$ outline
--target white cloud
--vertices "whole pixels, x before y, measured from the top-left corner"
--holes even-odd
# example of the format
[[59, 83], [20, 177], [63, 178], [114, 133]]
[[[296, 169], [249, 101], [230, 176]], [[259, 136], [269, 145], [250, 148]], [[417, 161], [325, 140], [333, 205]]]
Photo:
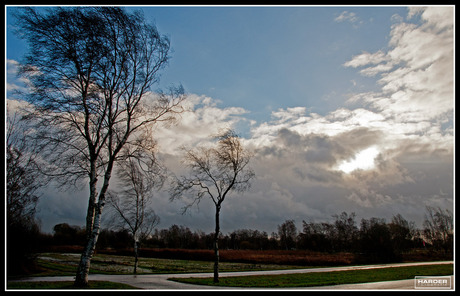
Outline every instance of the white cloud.
[[[451, 115], [453, 108], [453, 43], [452, 8], [435, 8], [431, 7], [427, 9], [416, 9], [422, 16], [421, 24], [407, 23], [402, 22], [394, 25], [391, 32], [389, 44], [390, 48], [387, 52], [379, 51], [373, 54], [365, 52], [353, 58], [343, 65], [349, 67], [364, 67], [359, 73], [368, 76], [380, 75], [379, 83], [383, 90], [379, 93], [358, 94], [350, 98], [350, 102], [362, 101], [367, 103], [378, 112], [395, 122], [419, 122], [425, 120], [434, 120]], [[410, 16], [415, 15], [415, 10], [410, 10]], [[440, 22], [441, 17], [445, 18]]]
[[15, 61], [16, 60], [7, 59], [7, 73], [10, 74], [16, 75], [17, 69], [18, 65], [19, 67], [19, 62]]
[[439, 30], [452, 27], [453, 25], [453, 15], [454, 11], [451, 7], [433, 6], [428, 7], [410, 7], [408, 15], [408, 19], [412, 18], [415, 14], [421, 14], [422, 19], [423, 19], [427, 22], [426, 25], [428, 26], [432, 26]]
[[22, 87], [16, 84], [12, 83], [7, 83], [7, 91], [11, 91], [24, 90], [24, 87]]
[[362, 75], [372, 77], [376, 75], [381, 72], [386, 72], [390, 70], [395, 66], [391, 64], [380, 64], [374, 67], [370, 67], [362, 70], [360, 72]]
[[359, 55], [355, 56], [349, 61], [344, 64], [344, 66], [349, 67], [354, 67], [354, 68], [367, 65], [370, 64], [378, 64], [388, 59], [383, 51], [379, 51], [375, 53], [369, 53], [365, 51], [364, 51]]
[[[343, 11], [340, 15], [335, 18], [334, 21], [339, 23], [344, 22], [348, 22], [356, 29], [364, 23], [356, 14], [357, 13], [347, 11]], [[372, 21], [372, 20], [373, 19], [369, 20]]]
[[280, 109], [278, 111], [274, 112], [272, 112], [272, 116], [279, 119], [281, 123], [292, 119], [298, 116], [298, 115], [302, 115], [306, 112], [306, 108], [304, 107], [295, 107], [293, 108], [287, 108], [286, 110]]
[[395, 23], [399, 23], [403, 21], [404, 19], [403, 17], [398, 14], [395, 14], [391, 16], [391, 21]]
[[354, 23], [358, 21], [360, 21], [354, 12], [344, 11], [341, 14], [334, 19], [336, 22], [340, 22], [347, 21]]
[[227, 128], [233, 128], [239, 121], [246, 121], [242, 115], [248, 113], [245, 109], [238, 107], [219, 108], [218, 103], [220, 102], [209, 97], [190, 94], [183, 105], [188, 111], [181, 114], [177, 124], [166, 128], [157, 127], [155, 136], [159, 144], [161, 150], [171, 153], [176, 153], [183, 146], [194, 146], [205, 141], [209, 141], [211, 136], [215, 135], [221, 130]]
[[14, 60], [8, 59], [7, 60], [7, 82], [6, 89], [8, 92], [12, 92], [16, 91], [25, 92], [28, 90], [26, 85], [29, 85], [29, 80], [26, 78], [18, 78], [17, 75], [19, 64], [20, 63]]

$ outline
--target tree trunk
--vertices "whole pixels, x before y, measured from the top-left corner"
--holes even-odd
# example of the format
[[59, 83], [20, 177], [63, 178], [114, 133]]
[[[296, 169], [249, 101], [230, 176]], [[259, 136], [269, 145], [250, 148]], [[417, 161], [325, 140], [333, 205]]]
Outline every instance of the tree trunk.
[[[98, 204], [94, 206], [94, 219], [91, 234], [88, 239], [84, 250], [81, 257], [80, 263], [78, 267], [75, 279], [74, 286], [79, 287], [84, 287], [88, 286], [88, 277], [90, 265], [90, 262], [94, 253], [100, 230], [102, 214], [102, 211], [105, 204], [105, 195], [108, 189], [111, 176], [111, 172], [113, 167], [113, 159], [108, 164], [106, 172], [104, 178], [104, 182], [99, 195], [99, 199]], [[88, 216], [86, 221], [89, 221]]]
[[135, 274], [137, 273], [138, 259], [138, 247], [139, 243], [136, 239], [134, 242], [134, 252], [135, 256], [134, 269], [133, 273]]
[[89, 239], [83, 253], [82, 254], [75, 279], [74, 286], [79, 287], [88, 287], [88, 277], [90, 266], [91, 259], [94, 253], [96, 245], [100, 230], [101, 222], [102, 211], [104, 204], [100, 202], [96, 208], [97, 208], [94, 219], [94, 223], [90, 238]]
[[219, 252], [218, 241], [220, 230], [219, 213], [220, 215], [220, 207], [218, 204], [216, 207], [215, 223], [215, 227], [214, 246], [215, 259], [214, 266], [214, 283], [218, 283], [219, 281]]
[[90, 185], [90, 194], [89, 198], [87, 214], [86, 219], [86, 241], [88, 242], [90, 239], [93, 228], [95, 212], [96, 205], [97, 187], [96, 189], [97, 180], [95, 164], [91, 164]]

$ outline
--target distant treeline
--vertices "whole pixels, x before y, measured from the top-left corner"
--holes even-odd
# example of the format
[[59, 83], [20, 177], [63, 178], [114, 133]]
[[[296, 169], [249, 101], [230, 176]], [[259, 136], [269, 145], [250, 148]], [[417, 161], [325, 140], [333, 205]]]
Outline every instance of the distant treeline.
[[[267, 232], [249, 229], [239, 229], [229, 233], [220, 235], [219, 243], [220, 249], [239, 250], [307, 250], [332, 253], [341, 252], [350, 252], [357, 253], [370, 258], [385, 258], [389, 260], [396, 260], [400, 254], [415, 248], [428, 249], [445, 253], [453, 253], [453, 221], [451, 212], [427, 207], [427, 213], [423, 228], [419, 229], [415, 227], [415, 223], [407, 221], [400, 214], [396, 215], [388, 222], [381, 218], [362, 219], [358, 225], [355, 213], [349, 214], [345, 212], [333, 216], [334, 221], [330, 223], [309, 221], [302, 221], [302, 230], [298, 230], [294, 220], [287, 220], [269, 235]], [[168, 229], [156, 229], [153, 234], [141, 241], [141, 248], [213, 249], [213, 233], [205, 233], [201, 231], [192, 231], [186, 226], [171, 225]], [[43, 245], [84, 245], [85, 232], [83, 227], [69, 225], [64, 223], [54, 226], [52, 235], [42, 234]], [[133, 238], [127, 230], [120, 230], [102, 229], [96, 249], [122, 249], [132, 247]]]

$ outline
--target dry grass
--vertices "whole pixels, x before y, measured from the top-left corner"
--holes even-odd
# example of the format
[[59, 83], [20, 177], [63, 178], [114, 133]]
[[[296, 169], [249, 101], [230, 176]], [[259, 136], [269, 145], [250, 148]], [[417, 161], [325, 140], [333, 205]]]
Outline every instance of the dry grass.
[[[356, 254], [344, 252], [338, 253], [327, 253], [303, 250], [220, 250], [220, 261], [224, 262], [256, 264], [274, 264], [285, 265], [308, 266], [341, 266], [345, 265], [374, 263], [376, 262], [366, 262], [366, 258]], [[190, 260], [207, 261], [214, 261], [214, 254], [213, 250], [205, 250], [154, 248], [140, 248], [140, 257], [149, 258]], [[402, 255], [399, 261], [404, 262], [438, 261], [441, 260], [452, 260], [452, 255], [437, 253], [427, 250], [412, 250], [412, 251]], [[128, 256], [133, 256], [133, 248], [116, 250], [114, 249], [102, 250], [97, 250], [95, 254], [102, 254]], [[53, 247], [45, 252], [75, 253], [81, 253], [82, 246], [61, 246], [59, 247]]]
[[286, 251], [274, 250], [263, 250], [259, 251], [245, 250], [224, 250], [221, 254], [221, 261], [256, 263], [263, 263], [282, 264], [306, 266], [334, 266], [347, 265], [353, 263], [354, 259], [354, 255], [350, 253], [338, 253], [332, 254], [309, 251], [301, 250]]
[[[354, 263], [356, 257], [351, 253], [338, 253], [332, 254], [301, 250], [284, 251], [282, 250], [220, 250], [220, 262], [233, 262], [257, 264], [275, 264], [286, 265], [309, 266], [333, 266], [348, 265]], [[170, 259], [193, 260], [214, 261], [214, 252], [211, 250], [198, 250], [176, 249], [141, 249], [140, 256], [144, 257]], [[109, 250], [99, 251], [99, 253], [128, 256], [132, 255], [132, 250], [126, 249], [124, 250]]]

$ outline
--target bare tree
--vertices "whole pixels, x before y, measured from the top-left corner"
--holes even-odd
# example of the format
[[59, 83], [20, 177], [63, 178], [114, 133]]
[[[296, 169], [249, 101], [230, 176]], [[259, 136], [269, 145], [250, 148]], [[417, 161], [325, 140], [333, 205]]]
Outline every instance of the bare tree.
[[185, 207], [184, 212], [192, 205], [199, 202], [203, 197], [207, 197], [211, 199], [215, 206], [215, 221], [214, 244], [215, 261], [214, 266], [214, 282], [220, 282], [218, 277], [219, 253], [218, 240], [220, 232], [220, 213], [223, 201], [231, 191], [243, 192], [249, 188], [250, 184], [250, 180], [254, 177], [254, 172], [247, 166], [252, 156], [249, 152], [245, 150], [239, 138], [233, 130], [225, 130], [216, 137], [217, 141], [215, 148], [204, 148], [190, 149], [184, 148], [185, 154], [185, 161], [190, 169], [190, 176], [183, 176], [177, 180], [177, 183], [173, 190], [171, 200], [182, 197], [185, 193], [190, 192], [194, 200]]
[[164, 169], [154, 161], [150, 162], [146, 170], [139, 161], [133, 158], [129, 158], [119, 163], [118, 175], [120, 179], [121, 189], [117, 191], [108, 191], [108, 201], [113, 210], [112, 219], [111, 223], [122, 229], [126, 229], [132, 234], [134, 241], [134, 269], [133, 273], [136, 274], [138, 265], [138, 252], [141, 240], [148, 237], [160, 220], [152, 208], [153, 189], [162, 187], [165, 179]]
[[335, 231], [335, 240], [337, 248], [343, 250], [351, 250], [353, 246], [353, 242], [355, 241], [358, 236], [358, 228], [355, 221], [356, 214], [353, 211], [350, 215], [345, 212], [343, 212], [339, 215], [335, 214], [331, 216], [335, 219], [334, 225]]
[[390, 231], [391, 237], [395, 251], [400, 252], [410, 249], [412, 241], [416, 234], [416, 229], [415, 222], [411, 221], [407, 221], [402, 215], [398, 213], [397, 215], [393, 215], [391, 222], [388, 225]]
[[439, 207], [437, 208], [426, 206], [426, 210], [425, 219], [423, 225], [424, 226], [423, 233], [425, 238], [430, 242], [437, 247], [443, 248], [446, 252], [454, 247], [453, 246], [454, 222], [452, 213], [447, 209], [443, 210]]
[[36, 163], [37, 153], [27, 140], [27, 135], [28, 129], [17, 112], [8, 109], [6, 121], [6, 200], [6, 247], [7, 255], [6, 266], [9, 275], [14, 274], [20, 274], [34, 266], [35, 253], [38, 249], [39, 224], [35, 217], [36, 211], [36, 206], [40, 198], [39, 189], [47, 183], [41, 177], [36, 168]]
[[35, 219], [36, 205], [39, 199], [38, 189], [46, 184], [41, 179], [36, 164], [37, 153], [27, 142], [27, 128], [18, 113], [7, 115], [6, 150], [6, 156], [7, 164], [6, 168], [7, 178], [6, 177], [7, 185], [6, 189], [7, 197], [7, 226], [22, 220], [26, 221]]
[[297, 229], [294, 220], [286, 220], [282, 225], [278, 225], [278, 233], [280, 240], [280, 246], [285, 249], [288, 250], [295, 248], [296, 244], [297, 233]]
[[[30, 81], [30, 92], [26, 98], [36, 109], [28, 116], [37, 123], [35, 138], [41, 145], [41, 151], [49, 166], [43, 166], [43, 173], [58, 178], [62, 185], [76, 184], [82, 180], [89, 180], [89, 196], [86, 223], [87, 243], [82, 254], [75, 281], [75, 286], [87, 286], [90, 263], [100, 230], [101, 216], [115, 161], [123, 157], [122, 149], [127, 143], [138, 144], [142, 142], [142, 129], [152, 124], [170, 120], [181, 111], [180, 104], [184, 97], [181, 87], [170, 94], [159, 94], [154, 97], [150, 91], [152, 85], [158, 81], [159, 71], [167, 64], [170, 45], [168, 38], [160, 35], [155, 26], [146, 23], [142, 14], [138, 12], [130, 14], [118, 7], [57, 7], [41, 13], [27, 6], [16, 13], [18, 34], [28, 41], [30, 50], [20, 71], [21, 75]], [[100, 177], [103, 185], [98, 186]]]

